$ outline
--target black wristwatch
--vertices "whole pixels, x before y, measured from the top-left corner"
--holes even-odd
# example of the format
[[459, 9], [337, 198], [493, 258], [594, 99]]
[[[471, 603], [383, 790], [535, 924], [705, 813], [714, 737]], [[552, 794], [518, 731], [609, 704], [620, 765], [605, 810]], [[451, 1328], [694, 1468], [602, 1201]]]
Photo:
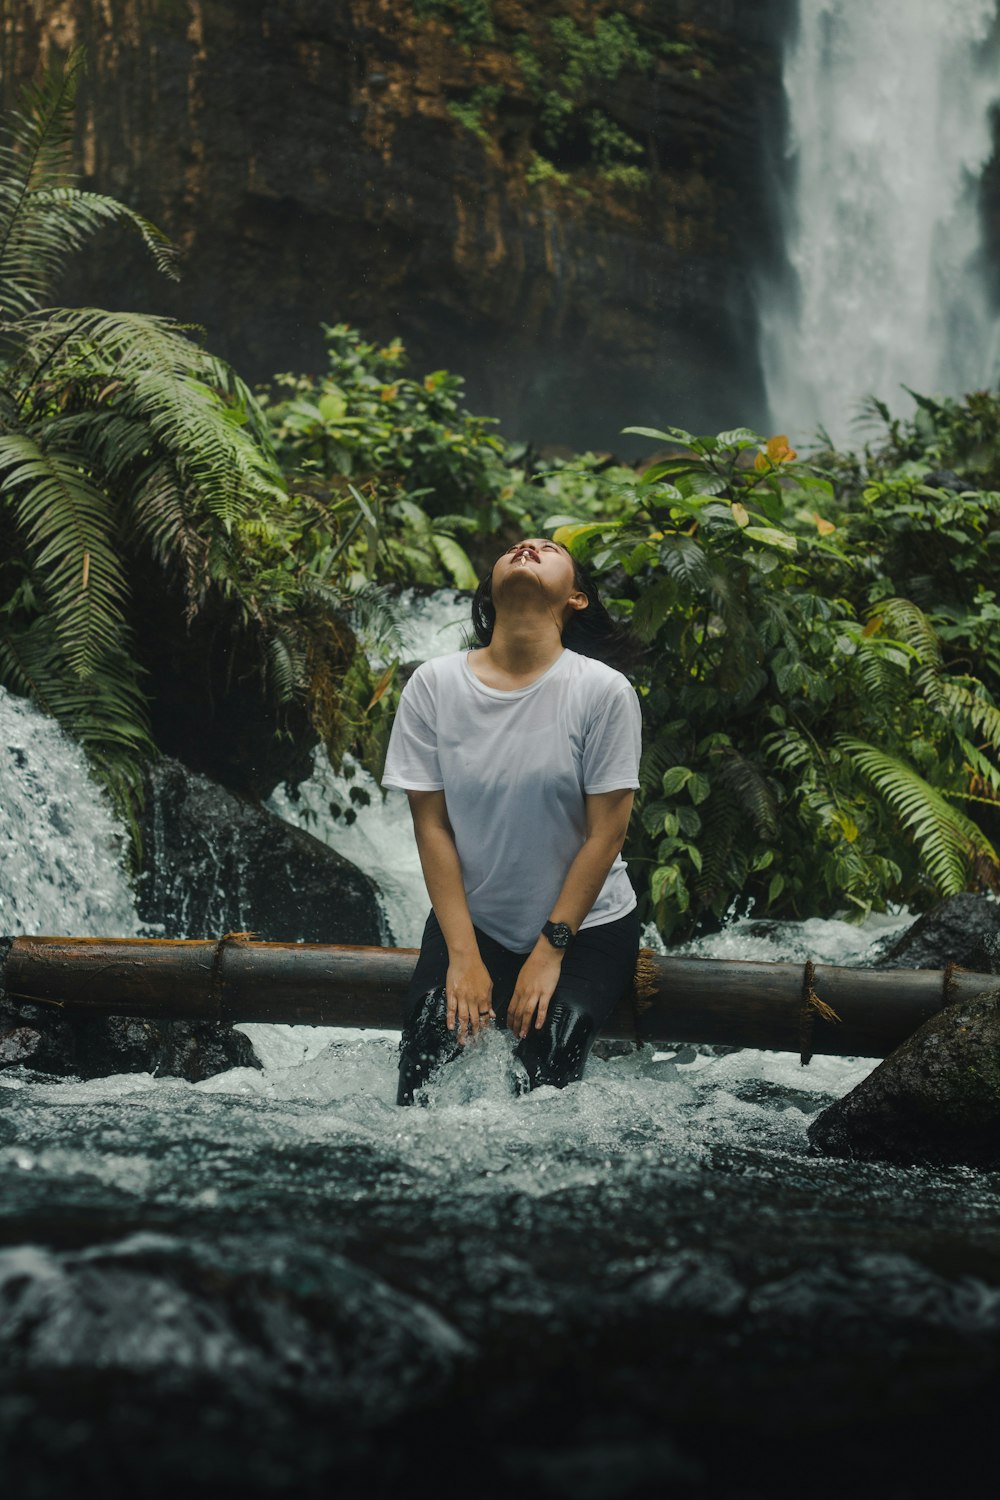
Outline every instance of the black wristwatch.
[[542, 933], [555, 948], [562, 950], [567, 949], [573, 940], [574, 934], [568, 924], [560, 922], [553, 922], [549, 920], [542, 926]]

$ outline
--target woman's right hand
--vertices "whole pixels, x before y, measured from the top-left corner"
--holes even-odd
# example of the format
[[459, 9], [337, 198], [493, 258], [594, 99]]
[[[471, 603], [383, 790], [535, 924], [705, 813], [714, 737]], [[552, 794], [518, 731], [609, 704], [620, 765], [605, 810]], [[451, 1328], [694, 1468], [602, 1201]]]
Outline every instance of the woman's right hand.
[[487, 1028], [495, 1015], [492, 1006], [492, 980], [478, 953], [469, 956], [450, 957], [446, 980], [447, 1012], [447, 1025], [449, 1030], [454, 1030], [457, 1022], [457, 1041], [464, 1046], [469, 1034], [474, 1037]]

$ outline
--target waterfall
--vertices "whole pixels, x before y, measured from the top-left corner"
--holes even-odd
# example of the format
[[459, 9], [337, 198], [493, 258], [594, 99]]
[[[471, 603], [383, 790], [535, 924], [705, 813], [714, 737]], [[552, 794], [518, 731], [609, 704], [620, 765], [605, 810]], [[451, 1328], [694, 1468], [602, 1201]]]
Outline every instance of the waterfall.
[[0, 936], [27, 934], [102, 936], [138, 935], [139, 925], [131, 889], [121, 861], [127, 837], [102, 791], [89, 775], [83, 751], [52, 720], [26, 700], [10, 695], [0, 686]]
[[798, 32], [789, 40], [783, 71], [789, 118], [789, 177], [782, 213], [791, 280], [769, 279], [760, 289], [762, 360], [773, 429], [807, 441], [821, 424], [839, 445], [850, 440], [850, 424], [866, 395], [874, 394], [901, 415], [912, 409], [902, 384], [922, 394], [956, 395], [991, 384], [996, 374], [996, 324], [983, 271], [977, 194], [982, 173], [993, 152], [991, 113], [1000, 99], [996, 46], [997, 0], [800, 0]]

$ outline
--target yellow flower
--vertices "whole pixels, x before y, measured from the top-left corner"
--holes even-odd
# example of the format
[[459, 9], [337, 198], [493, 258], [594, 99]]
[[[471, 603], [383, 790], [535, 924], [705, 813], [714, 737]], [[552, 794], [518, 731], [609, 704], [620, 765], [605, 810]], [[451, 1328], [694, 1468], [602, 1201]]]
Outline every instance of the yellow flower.
[[755, 460], [755, 469], [759, 472], [764, 472], [769, 468], [796, 460], [797, 451], [791, 448], [786, 435], [776, 435], [768, 439], [765, 451], [759, 452]]

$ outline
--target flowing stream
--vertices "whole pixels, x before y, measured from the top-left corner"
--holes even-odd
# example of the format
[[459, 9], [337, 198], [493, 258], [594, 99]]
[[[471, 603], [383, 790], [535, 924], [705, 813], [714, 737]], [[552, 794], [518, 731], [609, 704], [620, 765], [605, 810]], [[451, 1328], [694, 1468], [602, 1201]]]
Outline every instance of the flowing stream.
[[[426, 1108], [395, 1107], [396, 1035], [280, 1026], [246, 1026], [261, 1064], [194, 1083], [141, 1073], [78, 1081], [0, 1070], [0, 1464], [17, 1500], [63, 1495], [392, 1495], [420, 1493], [581, 1497], [834, 1495], [863, 1475], [889, 1494], [916, 1496], [971, 1477], [993, 1431], [1000, 1365], [1000, 1177], [962, 1169], [906, 1171], [812, 1157], [805, 1134], [812, 1115], [868, 1074], [873, 1059], [817, 1057], [804, 1069], [791, 1054], [686, 1046], [593, 1059], [581, 1084], [513, 1096], [507, 1034], [490, 1033], [438, 1077]], [[11, 751], [0, 786], [0, 909], [17, 930], [136, 931], [134, 910], [115, 855], [121, 836], [72, 747], [35, 709], [0, 694]], [[319, 768], [296, 802], [280, 791], [272, 804], [368, 867], [382, 883], [396, 940], [413, 942], [425, 910], [401, 797], [373, 795], [352, 824], [332, 815], [364, 776], [338, 780]], [[779, 926], [733, 921], [700, 951], [864, 962], [880, 939], [907, 925], [905, 913], [860, 927], [836, 920]], [[449, 594], [411, 603], [409, 652], [456, 649], [469, 601]]]
[[798, 25], [790, 35], [783, 68], [789, 120], [788, 172], [783, 209], [785, 246], [792, 277], [770, 281], [761, 291], [762, 354], [773, 427], [801, 442], [823, 424], [837, 444], [851, 441], [850, 425], [866, 395], [875, 394], [897, 413], [913, 411], [903, 386], [928, 395], [958, 395], [994, 382], [997, 374], [997, 323], [986, 280], [978, 195], [983, 170], [994, 152], [992, 116], [1000, 97], [996, 0], [799, 0]]

